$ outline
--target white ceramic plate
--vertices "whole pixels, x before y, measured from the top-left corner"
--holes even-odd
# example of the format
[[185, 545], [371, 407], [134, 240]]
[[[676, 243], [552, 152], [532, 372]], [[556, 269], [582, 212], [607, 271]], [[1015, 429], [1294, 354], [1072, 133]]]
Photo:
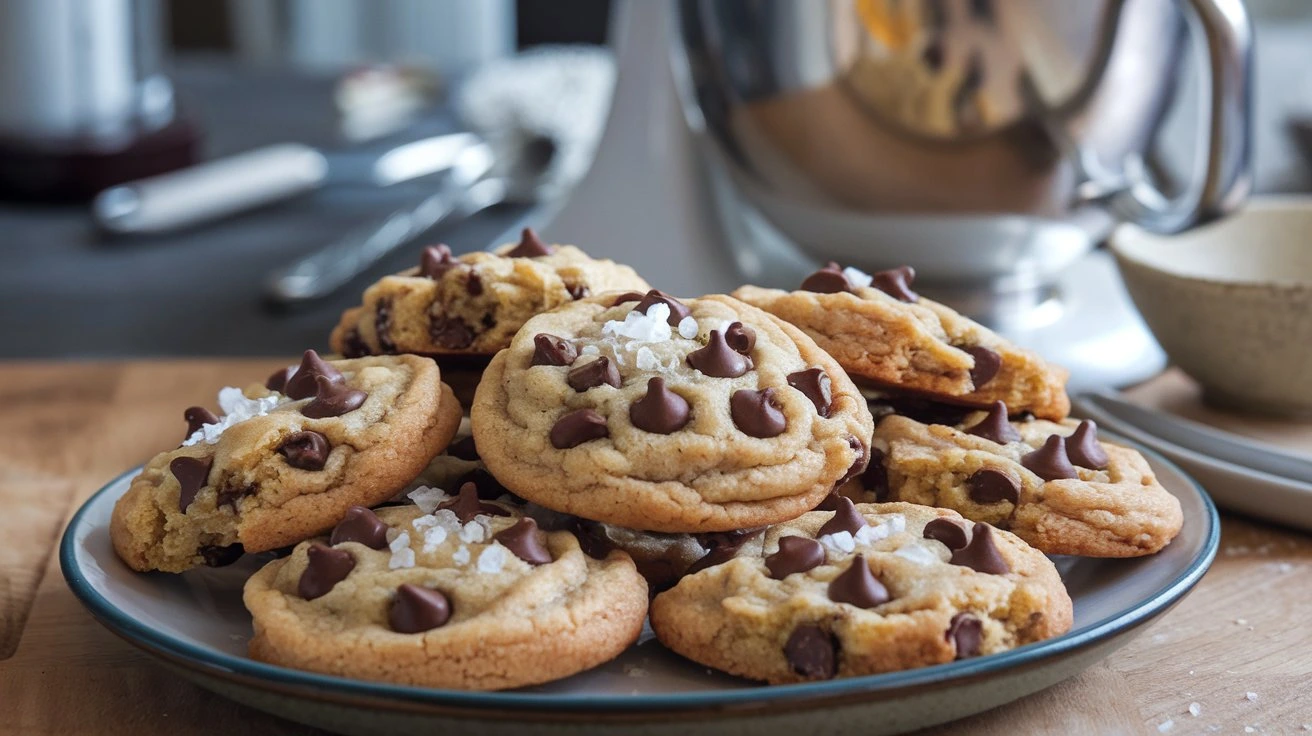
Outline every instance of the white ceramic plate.
[[137, 471], [123, 474], [88, 500], [71, 521], [61, 544], [61, 567], [71, 589], [103, 625], [197, 683], [242, 703], [314, 726], [347, 733], [475, 733], [481, 736], [535, 733], [598, 733], [622, 727], [626, 734], [742, 734], [897, 733], [978, 713], [1037, 691], [1073, 675], [1109, 654], [1181, 599], [1202, 576], [1216, 554], [1220, 526], [1215, 508], [1201, 488], [1171, 463], [1148, 450], [1147, 454], [1162, 484], [1179, 498], [1184, 512], [1184, 531], [1156, 556], [1129, 560], [1055, 559], [1074, 602], [1074, 627], [1066, 635], [1003, 653], [905, 672], [785, 686], [763, 686], [715, 673], [675, 656], [649, 637], [612, 663], [560, 682], [519, 691], [484, 693], [416, 688], [312, 674], [251, 661], [244, 654], [252, 627], [240, 600], [243, 582], [268, 556], [249, 556], [227, 568], [194, 570], [181, 575], [133, 573], [115, 557], [108, 537], [111, 509]]

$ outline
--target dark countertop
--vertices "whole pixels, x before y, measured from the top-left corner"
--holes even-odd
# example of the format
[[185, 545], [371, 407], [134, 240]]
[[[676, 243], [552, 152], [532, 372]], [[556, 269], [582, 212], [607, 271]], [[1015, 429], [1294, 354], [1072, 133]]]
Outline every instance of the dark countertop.
[[[288, 355], [308, 347], [325, 348], [328, 333], [342, 310], [356, 303], [368, 282], [416, 263], [419, 244], [393, 254], [336, 296], [298, 310], [277, 312], [262, 305], [260, 294], [266, 272], [318, 247], [346, 230], [423, 196], [432, 183], [419, 181], [382, 190], [351, 187], [327, 190], [186, 233], [147, 239], [108, 240], [95, 233], [85, 207], [0, 204], [0, 358], [90, 358], [153, 355]], [[339, 147], [331, 101], [332, 81], [284, 72], [239, 71], [224, 64], [192, 62], [181, 66], [173, 75], [184, 107], [204, 126], [206, 157], [221, 156], [279, 141], [294, 140], [330, 149]], [[446, 241], [457, 253], [487, 247], [525, 214], [523, 208], [502, 208], [431, 232], [424, 242]], [[438, 118], [421, 125], [434, 131], [453, 127], [451, 120]]]

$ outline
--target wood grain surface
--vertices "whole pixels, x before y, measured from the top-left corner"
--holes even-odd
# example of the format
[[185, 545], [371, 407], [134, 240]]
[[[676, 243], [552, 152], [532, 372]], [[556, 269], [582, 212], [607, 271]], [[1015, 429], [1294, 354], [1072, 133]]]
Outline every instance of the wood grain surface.
[[[80, 502], [118, 473], [178, 441], [185, 429], [181, 409], [193, 404], [212, 404], [217, 388], [259, 380], [288, 360], [241, 361], [237, 360], [66, 364], [0, 364], [0, 610], [0, 734], [306, 734], [314, 731], [224, 700], [181, 679], [95, 623], [66, 588], [53, 553], [65, 521]], [[1007, 706], [927, 732], [935, 734], [1181, 734], [1312, 733], [1312, 538], [1287, 530], [1225, 514], [1221, 550], [1215, 565], [1189, 597], [1125, 648], [1076, 678]], [[1161, 378], [1163, 393], [1181, 392], [1178, 376]], [[1154, 386], [1145, 386], [1138, 395], [1151, 397]]]

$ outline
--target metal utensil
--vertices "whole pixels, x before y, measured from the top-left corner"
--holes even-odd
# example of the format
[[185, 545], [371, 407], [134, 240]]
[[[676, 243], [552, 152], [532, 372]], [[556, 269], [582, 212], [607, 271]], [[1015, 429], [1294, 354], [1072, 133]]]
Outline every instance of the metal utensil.
[[347, 184], [384, 187], [451, 168], [458, 155], [480, 141], [475, 135], [463, 132], [438, 135], [399, 145], [377, 156], [353, 152], [327, 154], [299, 142], [275, 144], [178, 171], [112, 187], [101, 192], [92, 203], [93, 218], [102, 229], [117, 234], [161, 233], [197, 225], [299, 195], [328, 185]]
[[388, 253], [409, 242], [444, 220], [464, 217], [503, 202], [535, 202], [546, 197], [551, 190], [550, 172], [555, 156], [556, 147], [549, 138], [539, 137], [528, 140], [519, 154], [507, 157], [505, 174], [494, 175], [492, 150], [485, 142], [472, 146], [461, 153], [437, 192], [411, 207], [393, 212], [381, 221], [353, 231], [322, 249], [270, 275], [266, 288], [266, 298], [277, 304], [294, 304], [327, 296], [366, 270]]

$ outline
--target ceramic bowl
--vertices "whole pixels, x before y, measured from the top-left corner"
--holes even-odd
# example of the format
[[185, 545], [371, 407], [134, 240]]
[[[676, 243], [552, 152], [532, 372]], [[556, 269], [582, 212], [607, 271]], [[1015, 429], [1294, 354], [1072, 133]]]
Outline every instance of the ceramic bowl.
[[1205, 398], [1211, 403], [1243, 411], [1283, 415], [1312, 416], [1312, 241], [1312, 198], [1272, 197], [1255, 199], [1244, 211], [1227, 219], [1176, 236], [1159, 236], [1126, 224], [1115, 231], [1110, 241], [1129, 293], [1169, 358], [1203, 386]]

